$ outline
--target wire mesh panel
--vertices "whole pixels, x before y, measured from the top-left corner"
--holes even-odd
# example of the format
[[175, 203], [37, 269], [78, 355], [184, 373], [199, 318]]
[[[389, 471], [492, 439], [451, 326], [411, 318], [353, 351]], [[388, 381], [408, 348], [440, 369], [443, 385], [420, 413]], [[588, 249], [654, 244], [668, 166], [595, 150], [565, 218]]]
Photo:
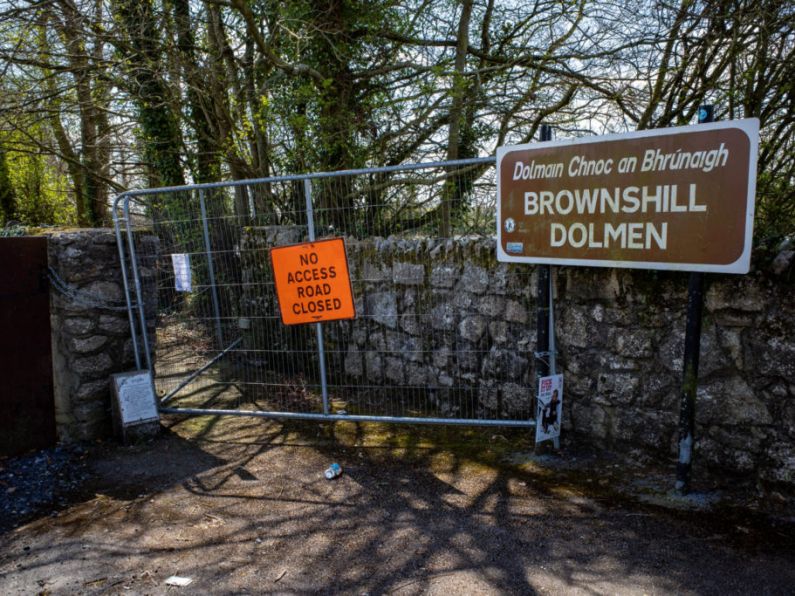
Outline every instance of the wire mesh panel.
[[[495, 264], [493, 237], [496, 193], [494, 159], [477, 160], [278, 178], [129, 193], [116, 202], [121, 253], [128, 259], [130, 304], [146, 284], [157, 284], [157, 312], [134, 311], [136, 321], [156, 318], [156, 330], [141, 347], [144, 362], [154, 370], [156, 389], [167, 411], [232, 413], [254, 415], [388, 420], [401, 421], [531, 425], [530, 351], [535, 340], [527, 318], [530, 269]], [[355, 320], [297, 326], [282, 325], [269, 258], [270, 248], [330, 237], [345, 237], [357, 313]], [[151, 229], [160, 244], [141, 246], [132, 230]]]

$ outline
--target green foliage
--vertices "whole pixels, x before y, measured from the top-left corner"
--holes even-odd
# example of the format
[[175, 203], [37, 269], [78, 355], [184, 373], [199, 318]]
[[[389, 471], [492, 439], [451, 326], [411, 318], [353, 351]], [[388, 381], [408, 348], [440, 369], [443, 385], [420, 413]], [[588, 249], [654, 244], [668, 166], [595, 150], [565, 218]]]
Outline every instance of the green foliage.
[[772, 172], [764, 171], [758, 174], [757, 183], [757, 203], [755, 227], [755, 243], [760, 246], [775, 248], [782, 240], [788, 237], [795, 237], [795, 191], [791, 181], [780, 175], [776, 176]]
[[[6, 152], [4, 158], [0, 163], [5, 165], [5, 176], [7, 183], [3, 183], [4, 174], [2, 165], [0, 165], [0, 186], [14, 198], [14, 208], [12, 217], [5, 216], [4, 223], [13, 219], [28, 225], [74, 225], [76, 221], [76, 211], [74, 197], [68, 193], [68, 178], [61, 168], [61, 164], [55, 158], [39, 153], [30, 153], [11, 149]], [[0, 136], [0, 144], [13, 148], [15, 140], [19, 140], [19, 133], [4, 135], [5, 143]], [[27, 134], [43, 134], [40, 128], [33, 128]]]
[[152, 0], [118, 0], [114, 4], [114, 13], [122, 31], [128, 32], [129, 38], [121, 47], [120, 53], [126, 61], [128, 73], [133, 83], [131, 87], [133, 98], [138, 107], [138, 121], [141, 132], [139, 139], [145, 160], [156, 183], [162, 185], [184, 185], [184, 174], [180, 157], [182, 153], [182, 132], [180, 124], [172, 107], [171, 94], [157, 67], [164, 61], [158, 20]]
[[[188, 171], [193, 181], [334, 170], [493, 154], [495, 146], [529, 142], [542, 122], [553, 125], [560, 139], [693, 122], [699, 103], [714, 101], [722, 119], [758, 116], [762, 124], [755, 237], [771, 246], [795, 229], [793, 181], [793, 23], [790, 5], [774, 0], [737, 0], [730, 4], [696, 0], [679, 3], [590, 3], [579, 0], [533, 3], [474, 2], [471, 15], [460, 1], [246, 0], [219, 3], [182, 0], [113, 0], [109, 3], [54, 3], [7, 15], [0, 28], [4, 75], [0, 83], [0, 132], [0, 147], [0, 220], [60, 223], [73, 222], [78, 199], [82, 223], [88, 224], [112, 186], [183, 185]], [[362, 221], [345, 225], [389, 232], [397, 223], [406, 198], [389, 192], [396, 178], [375, 176], [366, 199], [351, 185], [315, 195], [322, 212], [365, 214]], [[473, 180], [456, 180], [442, 189], [450, 204], [450, 231], [475, 229], [492, 216], [479, 210]], [[281, 192], [262, 188], [253, 196], [259, 215], [281, 223], [301, 210], [294, 187]], [[438, 218], [437, 199], [411, 208], [410, 224], [427, 231]], [[246, 212], [243, 199], [225, 205], [225, 209]], [[181, 206], [170, 205], [169, 216], [182, 217]], [[192, 240], [195, 229], [173, 233]], [[470, 48], [456, 60], [456, 47]]]
[[14, 219], [16, 212], [16, 196], [11, 182], [7, 164], [5, 151], [0, 144], [0, 225], [4, 225], [8, 222]]

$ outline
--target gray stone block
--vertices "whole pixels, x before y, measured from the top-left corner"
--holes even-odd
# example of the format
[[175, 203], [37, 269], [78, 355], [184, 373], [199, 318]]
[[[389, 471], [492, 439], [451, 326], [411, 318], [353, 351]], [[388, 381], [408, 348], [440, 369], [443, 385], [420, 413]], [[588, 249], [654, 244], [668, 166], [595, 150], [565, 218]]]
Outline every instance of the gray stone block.
[[638, 376], [632, 373], [618, 373], [614, 374], [606, 373], [601, 373], [598, 378], [595, 400], [605, 404], [614, 405], [629, 405], [633, 400], [640, 385], [640, 380]]
[[111, 281], [94, 281], [81, 288], [81, 291], [100, 301], [115, 303], [121, 303], [124, 299], [124, 295], [120, 285]]
[[420, 335], [423, 330], [423, 325], [421, 317], [419, 315], [412, 313], [400, 315], [400, 328], [407, 333], [414, 335]]
[[423, 348], [421, 339], [417, 337], [401, 333], [387, 332], [386, 337], [386, 350], [399, 356], [404, 359], [420, 363], [423, 359]]
[[499, 318], [502, 314], [505, 308], [505, 300], [501, 297], [490, 295], [485, 295], [478, 300], [477, 309], [480, 314], [492, 318]]
[[761, 399], [756, 396], [752, 388], [739, 376], [718, 379], [706, 384], [700, 385], [697, 390], [697, 403], [696, 414], [698, 422], [702, 424], [717, 424], [733, 426], [755, 426], [771, 424], [773, 420], [767, 407]]
[[765, 449], [765, 458], [767, 462], [766, 468], [764, 472], [765, 478], [771, 481], [789, 485], [795, 485], [795, 445], [791, 442], [780, 441], [772, 444]]
[[528, 323], [528, 317], [527, 308], [519, 302], [512, 300], [507, 300], [505, 307], [505, 317], [506, 321], [524, 324]]
[[365, 354], [365, 358], [366, 376], [369, 381], [377, 383], [383, 382], [383, 361], [379, 353], [372, 351], [367, 351]]
[[73, 415], [76, 421], [82, 424], [103, 421], [108, 417], [109, 409], [109, 403], [107, 406], [104, 402], [96, 401], [91, 401], [82, 403], [73, 408]]
[[507, 414], [515, 416], [519, 415], [532, 416], [532, 401], [534, 393], [530, 387], [513, 382], [503, 383], [500, 388], [502, 399], [503, 410]]
[[77, 336], [84, 335], [92, 332], [96, 328], [96, 323], [94, 319], [83, 317], [70, 317], [63, 320], [63, 331], [69, 334]]
[[496, 268], [492, 271], [489, 289], [490, 293], [501, 295], [516, 289], [510, 286], [517, 284], [517, 280], [515, 280], [511, 274], [510, 266], [506, 263], [499, 263]]
[[482, 294], [487, 290], [489, 283], [489, 275], [487, 270], [482, 267], [469, 263], [465, 263], [462, 275], [457, 287], [460, 290], [467, 291], [476, 294]]
[[452, 304], [448, 303], [437, 304], [431, 311], [430, 316], [432, 330], [449, 330], [453, 329], [455, 322], [455, 316]]
[[589, 346], [593, 346], [597, 337], [595, 325], [596, 325], [588, 314], [587, 310], [580, 307], [570, 307], [561, 314], [561, 335], [562, 341], [569, 345], [580, 348], [585, 348]]
[[109, 355], [105, 353], [101, 353], [97, 355], [75, 358], [72, 362], [71, 369], [82, 377], [88, 379], [100, 377], [110, 374], [113, 366], [113, 362]]
[[481, 371], [482, 377], [487, 377], [520, 380], [528, 369], [529, 365], [528, 358], [523, 354], [511, 349], [500, 349], [493, 347], [482, 359]]
[[611, 345], [615, 347], [616, 352], [621, 356], [633, 358], [648, 358], [652, 356], [652, 333], [648, 330], [641, 328], [634, 329], [617, 328], [610, 330], [609, 337], [609, 341]]
[[412, 363], [407, 363], [405, 366], [405, 379], [407, 384], [412, 387], [421, 387], [425, 388], [433, 384], [433, 376], [428, 367], [420, 364]]
[[362, 356], [362, 352], [351, 346], [347, 351], [344, 362], [344, 370], [347, 375], [358, 378], [362, 376], [364, 371], [364, 365]]
[[508, 325], [503, 321], [493, 321], [489, 323], [489, 334], [492, 340], [496, 344], [505, 344], [508, 340]]
[[392, 277], [395, 284], [402, 285], [420, 285], [424, 282], [425, 270], [423, 265], [403, 262], [397, 262], [393, 264], [392, 273]]
[[101, 348], [106, 344], [108, 340], [107, 336], [101, 335], [94, 335], [85, 338], [75, 337], [70, 339], [69, 343], [72, 351], [78, 353], [82, 354], [94, 352]]
[[594, 438], [604, 440], [609, 436], [610, 430], [610, 418], [607, 414], [605, 408], [599, 406], [595, 404], [575, 403], [571, 405], [573, 424], [577, 432], [582, 432]]
[[432, 266], [431, 273], [430, 283], [432, 287], [443, 288], [452, 288], [454, 285], [460, 274], [460, 266], [449, 264], [441, 264]]
[[366, 298], [366, 310], [368, 315], [377, 322], [389, 328], [393, 329], [397, 327], [397, 301], [394, 292], [380, 292], [378, 293], [368, 294]]
[[[459, 345], [454, 354], [454, 360], [460, 371], [479, 371], [480, 363], [480, 351], [476, 350], [475, 346], [464, 344]], [[471, 380], [474, 381], [478, 378], [474, 375], [470, 375]], [[463, 378], [467, 376], [463, 374], [459, 375]]]
[[474, 315], [463, 318], [458, 327], [459, 334], [464, 339], [470, 342], [475, 343], [479, 342], [483, 336], [488, 326], [488, 321], [485, 317], [478, 315]]
[[432, 362], [435, 367], [439, 369], [444, 369], [449, 365], [451, 353], [450, 349], [445, 346], [437, 349], [433, 351], [432, 356]]
[[130, 335], [130, 327], [129, 320], [126, 315], [106, 315], [104, 314], [99, 316], [99, 331], [112, 335]]
[[483, 380], [478, 387], [478, 402], [484, 407], [493, 411], [498, 409], [499, 403], [499, 391], [497, 383], [492, 380]]
[[108, 378], [100, 380], [87, 382], [82, 383], [74, 394], [74, 401], [77, 403], [87, 401], [94, 401], [98, 400], [103, 401], [110, 395], [110, 387]]
[[704, 304], [708, 311], [715, 311], [723, 309], [731, 309], [749, 312], [761, 312], [765, 308], [766, 298], [758, 284], [745, 280], [732, 280], [730, 281], [721, 281], [710, 286], [706, 293]]
[[387, 264], [375, 264], [368, 260], [364, 262], [362, 269], [361, 279], [366, 282], [373, 283], [382, 282], [391, 278], [391, 267]]
[[467, 311], [475, 308], [476, 303], [476, 299], [475, 295], [459, 290], [452, 294], [452, 303], [455, 308], [460, 311]]
[[443, 372], [438, 375], [437, 380], [438, 384], [443, 387], [452, 387], [454, 383], [453, 378], [445, 373]]
[[385, 360], [384, 375], [387, 381], [398, 385], [403, 384], [405, 379], [404, 374], [404, 364], [399, 358], [387, 357]]
[[367, 340], [367, 332], [365, 326], [355, 323], [351, 338], [358, 346], [364, 346]]

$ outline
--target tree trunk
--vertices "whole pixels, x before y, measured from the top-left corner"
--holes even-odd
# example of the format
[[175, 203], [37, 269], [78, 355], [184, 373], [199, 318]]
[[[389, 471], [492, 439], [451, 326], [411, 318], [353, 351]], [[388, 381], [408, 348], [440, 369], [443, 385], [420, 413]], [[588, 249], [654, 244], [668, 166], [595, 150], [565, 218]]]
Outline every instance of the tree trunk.
[[183, 185], [185, 181], [180, 155], [183, 143], [178, 118], [165, 83], [158, 74], [162, 61], [157, 22], [151, 0], [117, 0], [113, 5], [117, 19], [129, 36], [129, 43], [122, 43], [120, 48], [128, 64], [129, 90], [138, 107], [145, 160], [150, 169], [152, 181], [160, 185]]
[[[456, 160], [459, 156], [459, 146], [461, 138], [461, 127], [464, 116], [464, 99], [466, 95], [467, 83], [464, 75], [469, 37], [469, 26], [473, 4], [472, 0], [464, 0], [462, 4], [462, 12], [459, 23], [452, 90], [451, 92], [452, 98], [450, 110], [447, 160]], [[444, 183], [440, 227], [439, 232], [442, 237], [450, 237], [452, 233], [452, 224], [451, 217], [453, 202], [455, 198], [455, 180], [449, 179]]]
[[220, 160], [221, 150], [214, 135], [210, 121], [210, 113], [211, 107], [207, 105], [205, 90], [206, 82], [197, 62], [195, 40], [193, 30], [195, 26], [191, 19], [189, 4], [188, 0], [172, 0], [174, 15], [177, 33], [177, 43], [180, 64], [187, 88], [186, 95], [189, 120], [196, 136], [197, 150], [195, 180], [200, 183], [220, 180], [221, 173]]

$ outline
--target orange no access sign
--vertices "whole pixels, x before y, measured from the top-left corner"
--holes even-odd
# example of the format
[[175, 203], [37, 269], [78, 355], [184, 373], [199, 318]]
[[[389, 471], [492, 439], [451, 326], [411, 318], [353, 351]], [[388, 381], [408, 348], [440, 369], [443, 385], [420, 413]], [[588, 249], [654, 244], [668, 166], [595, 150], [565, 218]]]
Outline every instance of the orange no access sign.
[[343, 238], [329, 239], [273, 248], [269, 251], [282, 321], [285, 325], [293, 325], [355, 318], [355, 309], [345, 246]]

